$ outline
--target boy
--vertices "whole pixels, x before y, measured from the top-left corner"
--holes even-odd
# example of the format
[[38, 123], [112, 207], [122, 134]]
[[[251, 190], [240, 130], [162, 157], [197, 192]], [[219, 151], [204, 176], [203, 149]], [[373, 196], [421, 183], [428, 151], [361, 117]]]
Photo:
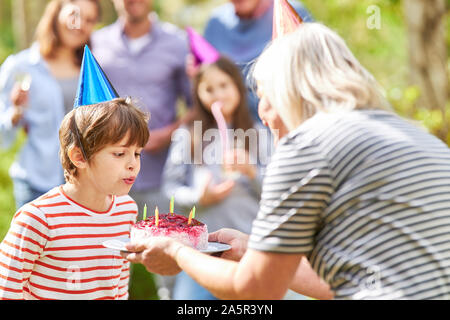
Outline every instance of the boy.
[[[128, 100], [112, 97], [99, 103], [76, 103], [76, 108], [66, 115], [60, 127], [60, 155], [67, 183], [49, 191], [44, 195], [20, 208], [14, 216], [8, 233], [0, 245], [0, 299], [128, 299], [129, 263], [120, 256], [118, 251], [106, 248], [101, 244], [106, 240], [129, 236], [130, 228], [137, 216], [137, 205], [128, 194], [140, 169], [140, 152], [149, 139], [147, 123], [148, 117]], [[77, 99], [84, 96], [79, 92]], [[79, 87], [89, 87], [89, 83]]]
[[[120, 98], [93, 106], [85, 106], [75, 109], [64, 118], [60, 131], [61, 160], [65, 171], [66, 183], [51, 190], [43, 196], [20, 208], [14, 217], [9, 232], [0, 246], [0, 298], [11, 299], [127, 299], [128, 295], [129, 263], [120, 257], [119, 252], [103, 247], [102, 242], [109, 239], [129, 236], [130, 227], [136, 221], [137, 207], [134, 201], [127, 195], [140, 169], [140, 153], [148, 138], [148, 132], [145, 115], [132, 105]], [[74, 129], [76, 125], [79, 130], [82, 144], [81, 148]]]

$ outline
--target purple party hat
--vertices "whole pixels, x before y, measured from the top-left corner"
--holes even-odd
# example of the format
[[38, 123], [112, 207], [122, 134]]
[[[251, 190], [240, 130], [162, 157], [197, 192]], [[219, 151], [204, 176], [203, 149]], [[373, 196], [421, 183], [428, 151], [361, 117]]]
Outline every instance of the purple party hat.
[[194, 29], [190, 27], [185, 27], [188, 34], [191, 52], [195, 58], [196, 64], [197, 65], [204, 63], [213, 63], [217, 61], [220, 56], [219, 52], [198, 33]]

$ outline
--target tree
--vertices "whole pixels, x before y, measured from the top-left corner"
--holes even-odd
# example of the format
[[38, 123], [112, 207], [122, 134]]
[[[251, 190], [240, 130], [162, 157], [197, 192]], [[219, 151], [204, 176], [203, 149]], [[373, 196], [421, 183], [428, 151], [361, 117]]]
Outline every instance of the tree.
[[447, 120], [446, 104], [449, 97], [449, 82], [447, 66], [447, 62], [448, 56], [446, 42], [445, 18], [448, 11], [445, 0], [404, 0], [404, 9], [408, 30], [409, 52], [411, 82], [419, 88], [420, 92], [420, 96], [417, 102], [421, 107], [425, 107], [429, 110], [437, 110], [441, 113], [442, 124], [438, 130], [438, 132], [432, 132], [447, 143], [449, 132], [449, 124]]

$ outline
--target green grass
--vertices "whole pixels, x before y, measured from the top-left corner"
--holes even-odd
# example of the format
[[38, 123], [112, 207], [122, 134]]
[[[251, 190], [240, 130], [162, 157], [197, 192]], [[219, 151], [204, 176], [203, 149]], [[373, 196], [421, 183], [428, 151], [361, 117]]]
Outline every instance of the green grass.
[[7, 150], [0, 150], [0, 239], [3, 239], [7, 232], [8, 231], [11, 219], [14, 214], [16, 209], [13, 194], [13, 187], [11, 178], [9, 176], [8, 170], [14, 159], [18, 151], [23, 144], [25, 140], [25, 135], [22, 130], [18, 135], [17, 140], [11, 148]]

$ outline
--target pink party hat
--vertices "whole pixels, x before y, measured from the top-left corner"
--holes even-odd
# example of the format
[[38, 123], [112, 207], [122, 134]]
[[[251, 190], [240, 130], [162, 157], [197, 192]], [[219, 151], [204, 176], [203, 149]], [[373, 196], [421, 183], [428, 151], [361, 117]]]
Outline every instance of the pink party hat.
[[196, 61], [196, 65], [204, 63], [214, 63], [219, 59], [220, 55], [218, 51], [199, 34], [191, 27], [185, 27], [188, 34], [191, 52], [194, 56]]
[[298, 15], [294, 8], [285, 0], [275, 0], [274, 3], [273, 29], [272, 40], [278, 37], [292, 32], [296, 30], [299, 25], [303, 22], [302, 18]]

